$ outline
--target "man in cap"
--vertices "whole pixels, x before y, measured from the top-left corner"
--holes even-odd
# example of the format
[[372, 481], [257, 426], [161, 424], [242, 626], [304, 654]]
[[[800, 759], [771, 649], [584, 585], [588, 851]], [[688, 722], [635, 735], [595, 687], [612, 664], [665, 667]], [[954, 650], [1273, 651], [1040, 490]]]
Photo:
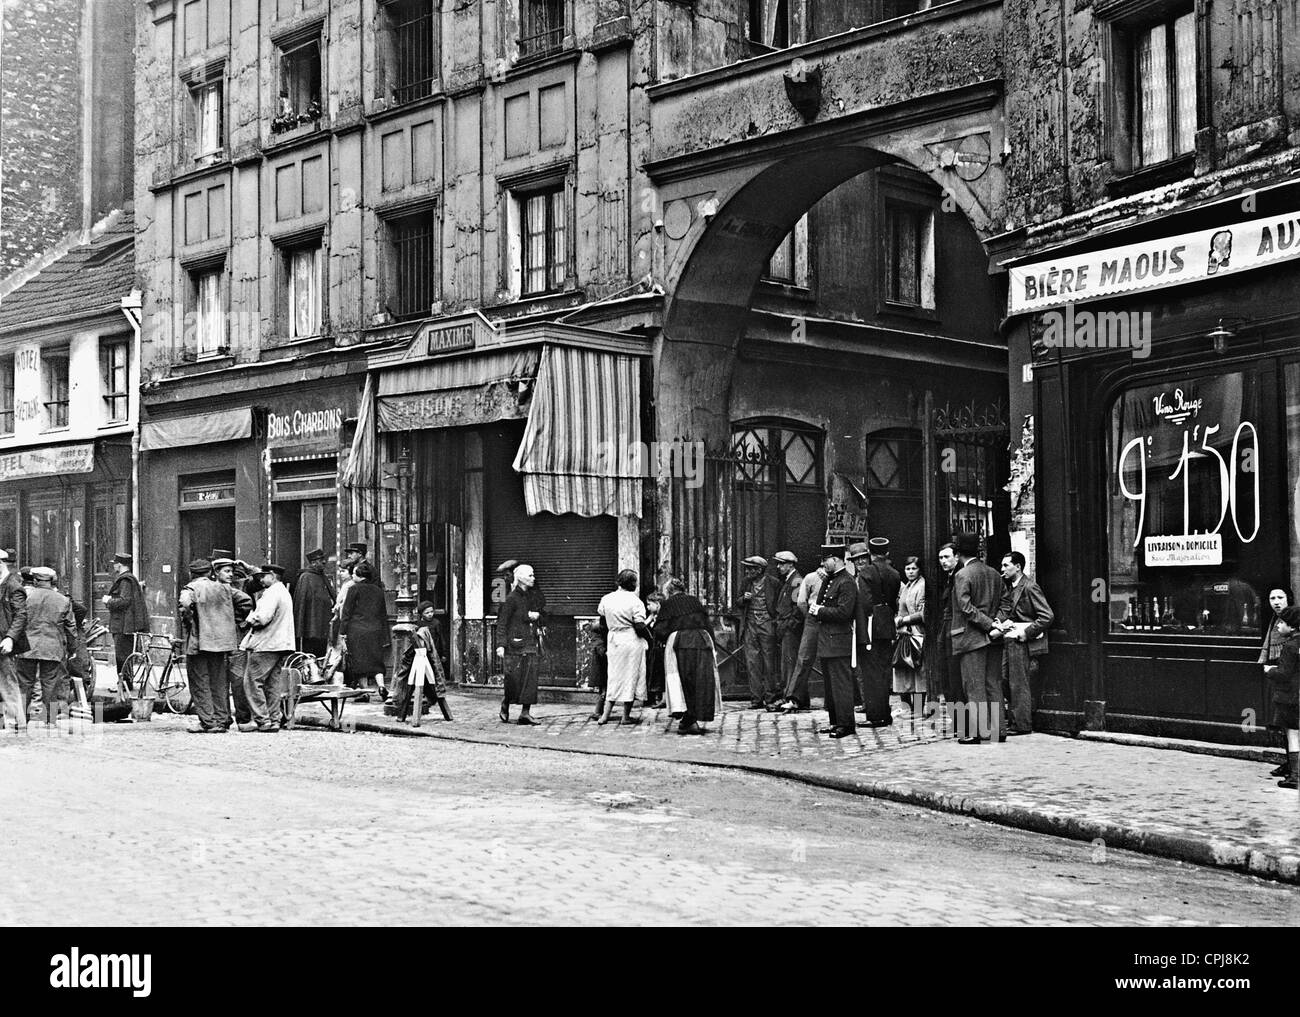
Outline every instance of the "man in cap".
[[276, 733], [280, 729], [281, 705], [280, 670], [285, 657], [295, 650], [295, 638], [292, 601], [282, 581], [285, 569], [275, 564], [263, 564], [258, 573], [264, 590], [247, 620], [250, 628], [239, 647], [247, 652], [244, 679], [245, 692], [250, 705], [257, 732]]
[[231, 724], [228, 655], [239, 648], [233, 587], [212, 577], [212, 564], [204, 558], [190, 563], [191, 581], [180, 592], [180, 606], [182, 617], [190, 689], [200, 726], [191, 730], [195, 733], [225, 733]]
[[892, 660], [899, 592], [902, 582], [886, 556], [890, 541], [883, 537], [873, 537], [868, 544], [857, 543], [848, 552], [856, 567], [859, 598], [859, 616], [857, 638], [859, 649], [858, 662], [866, 725], [872, 727], [892, 725], [890, 705]]
[[302, 651], [319, 658], [325, 655], [329, 640], [331, 619], [336, 592], [325, 568], [327, 555], [323, 549], [317, 548], [307, 553], [305, 570], [300, 572], [294, 585], [293, 594], [295, 630]]
[[382, 586], [379, 579], [379, 570], [367, 557], [368, 545], [363, 542], [354, 542], [347, 545], [344, 552], [343, 564], [355, 573], [357, 566], [364, 562], [368, 562], [375, 571], [375, 577], [374, 582]]
[[818, 730], [835, 738], [843, 738], [856, 732], [856, 721], [853, 708], [851, 657], [853, 653], [853, 626], [857, 611], [857, 590], [854, 578], [847, 573], [844, 560], [845, 550], [844, 545], [824, 545], [821, 550], [823, 567], [827, 576], [809, 609], [810, 616], [818, 621], [818, 651], [825, 688], [825, 700], [829, 718], [829, 726]]
[[110, 614], [108, 628], [114, 642], [114, 649], [119, 671], [119, 681], [130, 677], [125, 674], [125, 662], [134, 649], [136, 633], [146, 633], [150, 631], [148, 610], [141, 585], [132, 572], [132, 556], [125, 553], [114, 554], [111, 566], [115, 577], [109, 592], [101, 599]]
[[77, 633], [70, 599], [53, 588], [57, 573], [51, 568], [40, 566], [32, 569], [34, 585], [27, 593], [27, 623], [25, 633], [29, 648], [19, 655], [18, 668], [25, 717], [35, 688], [39, 682], [46, 725], [52, 725], [57, 714], [57, 704], [63, 700], [63, 684], [67, 676], [66, 663], [69, 655], [75, 652]]
[[804, 619], [797, 602], [803, 576], [799, 573], [797, 556], [793, 552], [782, 550], [773, 555], [773, 562], [780, 581], [776, 596], [775, 617], [775, 630], [777, 642], [778, 698], [767, 707], [771, 711], [786, 708], [789, 704], [788, 688], [794, 673], [802, 634]]
[[14, 574], [10, 571], [11, 555], [7, 550], [0, 550], [0, 704], [3, 708], [3, 726], [25, 730], [27, 721], [17, 671], [16, 654], [27, 649], [25, 631], [27, 623], [27, 592]]
[[760, 709], [777, 700], [780, 694], [777, 684], [776, 663], [777, 636], [774, 622], [780, 580], [767, 574], [767, 560], [760, 556], [752, 555], [742, 561], [745, 579], [741, 605], [742, 621], [741, 640], [751, 696], [751, 708]]
[[[213, 558], [211, 577], [217, 582], [230, 589], [236, 628], [237, 640], [247, 625], [247, 618], [254, 606], [254, 598], [245, 592], [236, 575], [237, 562], [227, 555]], [[256, 730], [256, 726], [244, 687], [243, 676], [246, 670], [247, 652], [237, 649], [227, 655], [226, 666], [229, 692], [234, 704], [233, 717], [240, 731], [249, 732]]]
[[[963, 531], [956, 538], [956, 552], [960, 564], [953, 575], [951, 647], [954, 656], [958, 658], [967, 707], [965, 714], [965, 734], [958, 738], [959, 744], [978, 744], [982, 739], [1002, 741], [1006, 738], [1002, 728], [1001, 645], [1002, 632], [995, 620], [1003, 588], [1001, 575], [979, 559], [979, 535]], [[958, 731], [961, 736], [962, 726], [959, 722]]]

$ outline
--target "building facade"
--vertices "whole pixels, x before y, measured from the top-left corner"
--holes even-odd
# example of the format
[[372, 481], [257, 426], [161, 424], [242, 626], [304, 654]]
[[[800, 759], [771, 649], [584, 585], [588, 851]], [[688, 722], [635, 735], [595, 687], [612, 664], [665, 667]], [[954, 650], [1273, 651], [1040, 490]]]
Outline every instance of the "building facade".
[[1012, 423], [1028, 425], [1015, 486], [1014, 526], [1033, 537], [1038, 577], [1058, 611], [1039, 702], [1042, 722], [1072, 730], [1084, 727], [1260, 744], [1270, 696], [1257, 660], [1271, 587], [1296, 587], [1300, 546], [1296, 515], [1300, 263], [1297, 256], [1300, 83], [1300, 26], [1295, 3], [1240, 0], [1225, 4], [1094, 3], [1062, 24], [1054, 6], [1023, 4], [1026, 20], [1057, 40], [1029, 58], [1043, 89], [1017, 122], [1048, 142], [1034, 149], [1028, 217], [988, 244], [1007, 280]]
[[646, 587], [676, 571], [718, 611], [720, 636], [728, 638], [742, 557], [790, 548], [812, 569], [823, 538], [890, 534], [898, 554], [933, 559], [938, 542], [962, 527], [1001, 547], [1008, 529], [1006, 348], [997, 328], [1001, 298], [980, 244], [1004, 201], [1000, 4], [967, 0], [945, 5], [514, 0], [447, 6], [413, 0], [157, 0], [139, 7], [137, 89], [150, 100], [137, 125], [138, 264], [144, 293], [142, 457], [147, 478], [145, 575], [173, 596], [189, 556], [215, 546], [297, 567], [306, 548], [366, 540], [380, 565], [394, 617], [425, 597], [450, 619], [458, 681], [492, 681], [492, 621], [506, 588], [495, 567], [509, 557], [533, 559], [553, 611], [547, 681], [582, 681], [582, 625], [621, 566], [640, 570]]

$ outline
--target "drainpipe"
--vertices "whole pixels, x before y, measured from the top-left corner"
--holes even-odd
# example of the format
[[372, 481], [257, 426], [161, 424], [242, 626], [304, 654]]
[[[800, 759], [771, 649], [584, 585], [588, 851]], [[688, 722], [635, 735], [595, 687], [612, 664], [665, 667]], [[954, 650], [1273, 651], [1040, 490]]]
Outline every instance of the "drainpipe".
[[120, 308], [133, 330], [133, 350], [128, 371], [128, 388], [136, 402], [131, 437], [131, 553], [138, 575], [142, 565], [140, 539], [139, 497], [141, 357], [142, 293], [138, 290], [133, 290], [126, 296], [122, 297]]

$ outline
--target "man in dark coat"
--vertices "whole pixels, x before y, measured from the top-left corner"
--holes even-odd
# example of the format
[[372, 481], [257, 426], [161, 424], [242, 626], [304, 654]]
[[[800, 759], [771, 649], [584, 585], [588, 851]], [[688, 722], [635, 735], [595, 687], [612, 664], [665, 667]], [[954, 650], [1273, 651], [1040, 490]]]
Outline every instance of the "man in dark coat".
[[27, 621], [25, 633], [29, 648], [19, 655], [18, 666], [23, 712], [25, 716], [35, 688], [39, 683], [45, 724], [52, 725], [57, 715], [58, 704], [64, 700], [63, 687], [66, 680], [68, 656], [75, 652], [77, 635], [70, 599], [53, 588], [56, 575], [53, 569], [41, 566], [32, 568], [34, 587], [27, 592]]
[[824, 545], [822, 549], [822, 566], [828, 574], [809, 610], [810, 615], [818, 620], [818, 653], [825, 685], [825, 698], [829, 719], [829, 727], [818, 730], [835, 738], [843, 738], [856, 732], [856, 721], [853, 708], [853, 677], [851, 665], [853, 650], [853, 626], [857, 611], [857, 590], [854, 578], [846, 572], [844, 559], [845, 549], [843, 545]]
[[956, 549], [960, 565], [953, 576], [951, 642], [952, 653], [959, 659], [967, 707], [965, 736], [958, 739], [959, 744], [978, 744], [983, 736], [990, 740], [1003, 740], [1001, 679], [1002, 633], [995, 620], [1003, 586], [1000, 575], [978, 558], [979, 538], [975, 533], [963, 532], [957, 536]]
[[858, 608], [858, 630], [856, 636], [859, 649], [858, 662], [866, 726], [879, 727], [892, 725], [892, 714], [890, 709], [892, 654], [896, 635], [894, 621], [897, 613], [900, 578], [886, 557], [889, 541], [883, 537], [873, 537], [869, 544], [856, 543], [850, 550], [850, 558], [857, 568]]
[[27, 594], [17, 575], [10, 571], [11, 558], [7, 551], [0, 550], [0, 698], [3, 708], [3, 723], [7, 726], [16, 725], [19, 730], [25, 730], [27, 723], [17, 673], [16, 654], [28, 649], [25, 633], [27, 622]]
[[293, 594], [295, 629], [302, 651], [319, 658], [325, 655], [329, 640], [332, 615], [336, 592], [325, 568], [326, 552], [318, 547], [307, 554], [305, 569], [299, 573], [294, 586]]
[[767, 574], [767, 559], [757, 555], [744, 558], [745, 585], [739, 610], [742, 616], [741, 637], [751, 697], [751, 708], [762, 708], [777, 701], [782, 693], [777, 681], [776, 668], [777, 636], [775, 626], [776, 604], [780, 587], [780, 579]]
[[108, 594], [102, 598], [109, 612], [109, 631], [114, 641], [114, 649], [119, 671], [119, 681], [125, 677], [125, 663], [128, 656], [133, 652], [136, 634], [150, 632], [149, 616], [141, 584], [131, 571], [132, 557], [124, 552], [113, 556], [112, 567], [115, 578]]
[[1054, 614], [1041, 588], [1025, 574], [1026, 559], [1020, 551], [1011, 551], [1002, 558], [1001, 569], [1005, 587], [999, 606], [998, 622], [1004, 633], [1003, 676], [1008, 686], [1011, 717], [1007, 734], [1023, 735], [1032, 733], [1032, 696], [1030, 683], [1032, 659], [1046, 652], [1046, 633], [1054, 619]]

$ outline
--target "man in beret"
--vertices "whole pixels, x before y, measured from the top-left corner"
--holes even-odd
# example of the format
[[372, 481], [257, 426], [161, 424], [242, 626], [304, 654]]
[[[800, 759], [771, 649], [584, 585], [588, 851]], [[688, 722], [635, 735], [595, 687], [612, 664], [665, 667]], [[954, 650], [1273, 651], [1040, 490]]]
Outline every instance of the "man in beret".
[[842, 738], [853, 734], [857, 730], [853, 706], [853, 676], [851, 666], [854, 621], [857, 613], [857, 589], [854, 579], [845, 568], [845, 549], [843, 545], [824, 545], [821, 550], [822, 564], [826, 576], [808, 612], [818, 623], [818, 651], [825, 687], [825, 700], [829, 718], [829, 726], [818, 731], [834, 738]]
[[992, 741], [1006, 740], [1002, 725], [1002, 694], [1001, 683], [1002, 631], [995, 621], [1003, 589], [1001, 575], [979, 559], [979, 537], [977, 533], [963, 532], [957, 535], [955, 547], [959, 564], [954, 573], [951, 600], [952, 610], [951, 647], [953, 655], [959, 660], [963, 687], [967, 704], [964, 736], [959, 713], [958, 744], [979, 744], [982, 738]]
[[180, 592], [180, 606], [190, 689], [199, 723], [192, 733], [225, 733], [231, 724], [228, 655], [238, 649], [239, 640], [234, 602], [234, 589], [229, 585], [211, 577], [212, 563], [204, 558], [190, 563], [191, 581]]
[[11, 556], [7, 550], [0, 550], [0, 704], [3, 708], [3, 726], [26, 730], [27, 721], [17, 671], [16, 654], [28, 649], [25, 634], [27, 622], [27, 593], [15, 574], [10, 571]]
[[776, 656], [777, 641], [775, 619], [780, 580], [767, 574], [767, 560], [760, 556], [754, 555], [743, 559], [744, 583], [740, 608], [742, 616], [741, 640], [751, 696], [751, 708], [762, 709], [779, 698], [781, 690], [777, 687]]
[[318, 547], [306, 555], [306, 566], [295, 581], [293, 593], [295, 631], [302, 651], [318, 658], [324, 657], [329, 641], [331, 620], [336, 594], [332, 581], [326, 572], [326, 552]]
[[777, 588], [775, 612], [775, 630], [777, 642], [777, 685], [780, 693], [768, 707], [770, 711], [787, 708], [790, 701], [790, 685], [794, 674], [803, 627], [804, 619], [797, 602], [799, 590], [804, 576], [799, 572], [797, 556], [793, 552], [782, 550], [773, 555], [773, 562], [781, 584]]
[[114, 649], [119, 671], [119, 681], [129, 680], [129, 676], [125, 674], [125, 662], [134, 649], [136, 634], [150, 632], [149, 616], [142, 587], [132, 572], [132, 557], [124, 552], [113, 555], [111, 567], [115, 577], [109, 592], [101, 599], [110, 614], [108, 628], [114, 642]]
[[258, 732], [275, 734], [280, 729], [282, 691], [280, 685], [280, 672], [285, 657], [295, 650], [295, 638], [292, 601], [282, 581], [284, 569], [276, 564], [264, 564], [257, 574], [263, 586], [262, 593], [248, 619], [249, 629], [239, 647], [247, 652], [244, 679], [245, 690]]
[[901, 580], [886, 556], [889, 545], [888, 538], [873, 537], [868, 544], [856, 543], [849, 553], [857, 571], [859, 606], [857, 641], [859, 646], [858, 665], [866, 726], [880, 727], [892, 724], [890, 701], [892, 686], [892, 661], [898, 600]]
[[[254, 598], [245, 592], [236, 575], [237, 562], [227, 555], [212, 559], [212, 578], [229, 589], [235, 618], [237, 641], [240, 633], [246, 628], [247, 618], [254, 606]], [[244, 689], [243, 677], [246, 667], [246, 652], [236, 649], [227, 655], [226, 664], [229, 692], [234, 704], [233, 714], [234, 720], [240, 731], [249, 732], [256, 730], [251, 708]]]
[[70, 599], [54, 588], [56, 574], [52, 568], [40, 566], [32, 569], [34, 585], [27, 593], [27, 623], [25, 633], [29, 648], [18, 656], [18, 670], [25, 717], [35, 688], [39, 684], [46, 725], [52, 725], [57, 715], [58, 705], [63, 699], [63, 686], [67, 676], [66, 664], [69, 656], [75, 652], [77, 635]]

